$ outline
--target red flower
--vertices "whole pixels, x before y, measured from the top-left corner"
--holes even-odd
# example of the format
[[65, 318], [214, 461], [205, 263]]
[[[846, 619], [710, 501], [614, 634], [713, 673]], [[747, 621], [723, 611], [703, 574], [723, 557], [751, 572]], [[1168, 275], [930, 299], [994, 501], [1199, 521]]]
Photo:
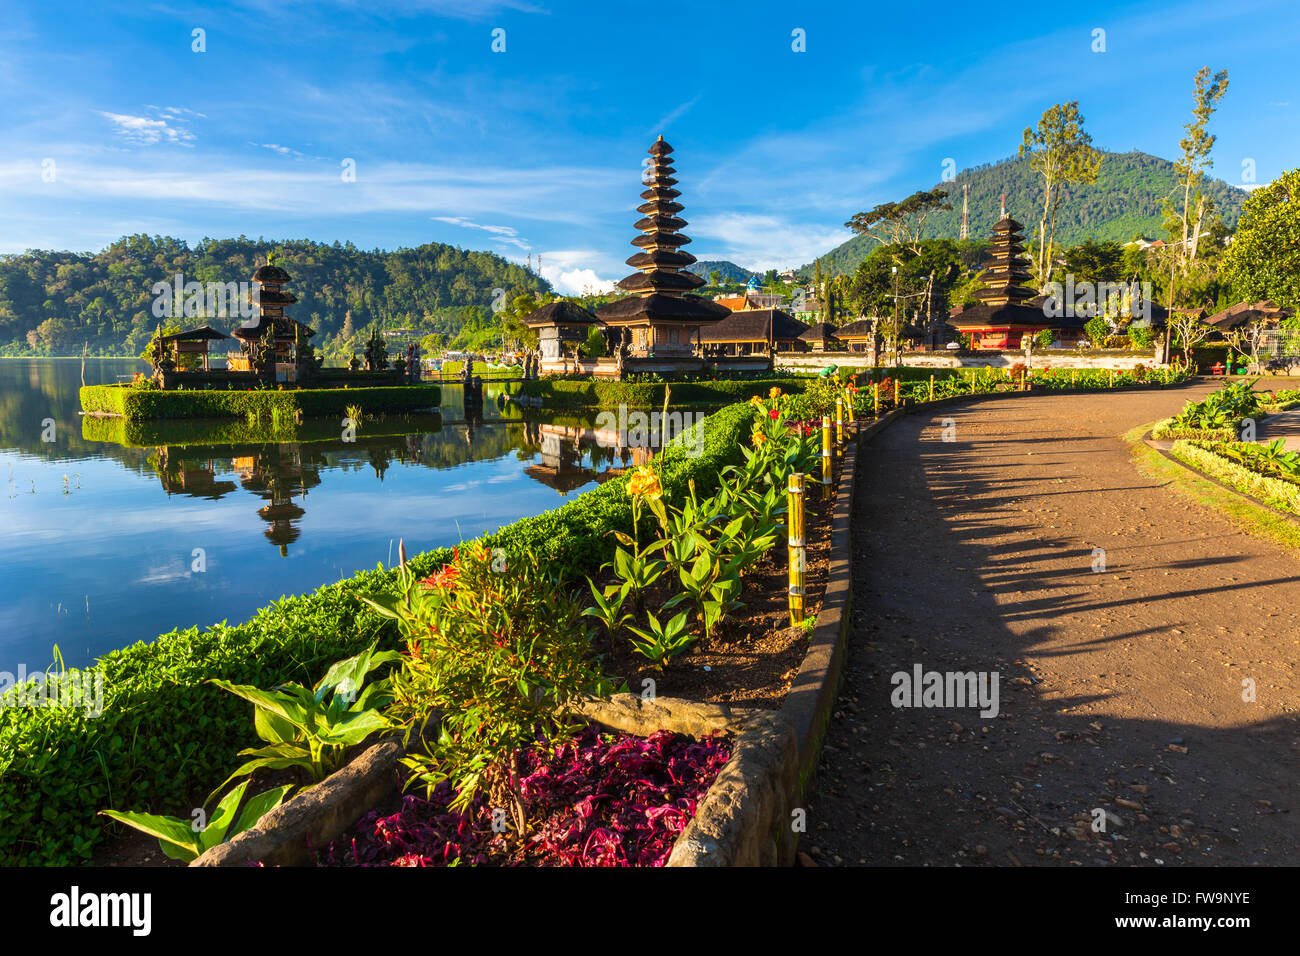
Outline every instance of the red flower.
[[421, 581], [422, 586], [425, 590], [448, 588], [454, 587], [460, 572], [459, 568], [451, 565], [447, 565], [432, 576]]
[[775, 421], [779, 415], [779, 411], [776, 409], [772, 409], [769, 413], [770, 418]]

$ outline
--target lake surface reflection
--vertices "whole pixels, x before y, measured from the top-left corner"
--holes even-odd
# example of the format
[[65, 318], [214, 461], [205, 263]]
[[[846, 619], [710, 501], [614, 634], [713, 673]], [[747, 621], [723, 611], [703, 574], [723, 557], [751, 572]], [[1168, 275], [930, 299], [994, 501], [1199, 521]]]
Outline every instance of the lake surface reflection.
[[[128, 432], [120, 423], [79, 417], [80, 360], [0, 360], [0, 477], [6, 485], [0, 504], [0, 580], [7, 600], [0, 607], [0, 671], [45, 670], [57, 643], [68, 666], [84, 665], [108, 651], [177, 627], [241, 620], [283, 594], [304, 593], [376, 564], [394, 562], [399, 537], [410, 553], [453, 544], [558, 505], [631, 464], [631, 453], [615, 448], [614, 436], [593, 433], [594, 416], [568, 414], [559, 422], [498, 400], [511, 385], [486, 386], [482, 417], [467, 422], [458, 387], [444, 388], [442, 414], [367, 419], [351, 444], [331, 422], [308, 421], [293, 442], [204, 440], [206, 425], [189, 421]], [[131, 360], [86, 360], [85, 383], [115, 382], [141, 366]]]

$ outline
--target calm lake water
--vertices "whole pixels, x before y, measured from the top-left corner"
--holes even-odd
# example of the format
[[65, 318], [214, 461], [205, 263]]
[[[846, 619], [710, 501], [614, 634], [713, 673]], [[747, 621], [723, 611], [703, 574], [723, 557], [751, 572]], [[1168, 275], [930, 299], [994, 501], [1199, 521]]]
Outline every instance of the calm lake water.
[[[103, 653], [179, 627], [241, 621], [281, 595], [308, 592], [365, 568], [395, 562], [398, 538], [404, 538], [409, 554], [454, 543], [558, 506], [625, 462], [582, 430], [595, 418], [566, 417], [564, 426], [495, 402], [508, 385], [486, 386], [482, 421], [466, 424], [460, 388], [444, 387], [442, 414], [366, 422], [353, 444], [334, 439], [277, 443], [196, 445], [191, 432], [169, 445], [165, 433], [151, 437], [146, 448], [86, 437], [105, 424], [80, 417], [81, 360], [0, 360], [0, 587], [0, 671], [44, 671], [57, 644], [68, 667], [86, 665]], [[85, 384], [113, 382], [144, 366], [136, 361], [99, 359], [85, 362]]]

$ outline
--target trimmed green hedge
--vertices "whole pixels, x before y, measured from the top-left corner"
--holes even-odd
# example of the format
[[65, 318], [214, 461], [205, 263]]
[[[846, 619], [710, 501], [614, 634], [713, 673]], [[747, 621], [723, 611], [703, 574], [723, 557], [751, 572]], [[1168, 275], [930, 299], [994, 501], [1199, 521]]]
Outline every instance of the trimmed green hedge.
[[[379, 568], [300, 596], [284, 597], [242, 624], [176, 630], [103, 656], [95, 669], [104, 677], [104, 712], [96, 719], [70, 708], [0, 708], [0, 865], [63, 865], [87, 861], [108, 825], [96, 812], [105, 808], [148, 810], [186, 816], [193, 793], [204, 793], [234, 768], [237, 750], [254, 742], [248, 704], [204, 682], [213, 677], [265, 687], [288, 681], [315, 683], [330, 663], [360, 650], [377, 638], [386, 647], [396, 646], [397, 629], [362, 604], [356, 594], [394, 590], [394, 572]], [[534, 553], [573, 574], [592, 573], [613, 554], [613, 528], [630, 528], [631, 508], [624, 478], [612, 480], [549, 512], [523, 519], [479, 540], [509, 554]], [[720, 468], [738, 459], [754, 415], [748, 405], [731, 405], [694, 427], [704, 429], [703, 454], [689, 457], [695, 438], [691, 432], [661, 456], [666, 494], [681, 496], [692, 478], [703, 495], [716, 490]], [[431, 573], [450, 558], [449, 549], [438, 549], [410, 559], [419, 574]]]
[[121, 416], [128, 419], [249, 418], [290, 422], [298, 409], [304, 417], [342, 415], [348, 405], [358, 405], [367, 413], [408, 411], [440, 406], [441, 390], [439, 385], [315, 389], [255, 390], [176, 390], [142, 389], [124, 385], [82, 386], [80, 393], [82, 410]]
[[621, 405], [648, 407], [659, 407], [663, 405], [665, 388], [671, 388], [671, 404], [693, 404], [725, 403], [760, 395], [765, 396], [773, 386], [785, 392], [798, 392], [808, 382], [807, 378], [788, 376], [763, 379], [641, 383], [635, 382], [556, 378], [523, 382], [520, 394], [541, 399], [548, 407], [605, 407]]
[[1152, 438], [1157, 440], [1182, 439], [1231, 442], [1239, 439], [1239, 422], [1236, 428], [1230, 427], [1218, 429], [1203, 429], [1178, 427], [1173, 424], [1176, 419], [1172, 417], [1158, 421], [1152, 428]]
[[1170, 454], [1196, 469], [1230, 487], [1279, 509], [1300, 515], [1300, 486], [1287, 481], [1258, 473], [1233, 460], [1215, 453], [1211, 443], [1202, 441], [1179, 440], [1171, 447]]

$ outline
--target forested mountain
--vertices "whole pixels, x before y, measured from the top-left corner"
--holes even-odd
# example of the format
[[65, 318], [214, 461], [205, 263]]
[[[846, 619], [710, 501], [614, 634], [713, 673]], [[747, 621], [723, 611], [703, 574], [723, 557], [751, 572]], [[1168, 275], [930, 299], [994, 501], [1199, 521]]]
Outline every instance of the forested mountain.
[[[434, 243], [391, 251], [361, 250], [350, 243], [329, 245], [305, 240], [204, 239], [192, 247], [180, 239], [139, 235], [122, 238], [97, 254], [38, 251], [0, 257], [0, 354], [75, 354], [86, 344], [92, 354], [139, 354], [160, 321], [152, 312], [154, 284], [182, 273], [186, 282], [247, 282], [272, 250], [294, 280], [288, 288], [299, 300], [287, 313], [318, 330], [314, 344], [355, 337], [374, 320], [384, 327], [414, 327], [453, 336], [464, 327], [472, 331], [493, 324], [493, 289], [505, 289], [508, 301], [526, 291], [549, 292], [550, 284], [531, 272], [496, 255]], [[239, 324], [240, 318], [201, 317], [170, 321], [187, 327], [206, 323], [228, 332]]]
[[[1124, 153], [1106, 152], [1095, 184], [1066, 187], [1056, 218], [1055, 247], [1065, 248], [1087, 240], [1126, 242], [1136, 237], [1168, 238], [1163, 227], [1162, 201], [1174, 195], [1178, 180], [1171, 161], [1136, 151]], [[953, 209], [933, 214], [925, 223], [924, 237], [959, 239], [961, 223], [963, 186], [968, 185], [969, 237], [986, 240], [1001, 212], [1001, 197], [1005, 194], [1008, 213], [1026, 226], [1026, 238], [1031, 239], [1040, 222], [1044, 195], [1041, 176], [1030, 167], [1028, 159], [1014, 158], [961, 171], [953, 182], [935, 184], [933, 188], [945, 190]], [[855, 236], [820, 258], [824, 273], [850, 274], [877, 243], [865, 236]], [[1214, 200], [1216, 211], [1229, 229], [1235, 228], [1247, 191], [1217, 179], [1207, 179], [1203, 190]], [[811, 274], [812, 262], [800, 270]]]
[[687, 270], [709, 279], [711, 272], [715, 271], [721, 272], [723, 283], [745, 283], [754, 273], [727, 260], [703, 260], [695, 263], [687, 267]]

